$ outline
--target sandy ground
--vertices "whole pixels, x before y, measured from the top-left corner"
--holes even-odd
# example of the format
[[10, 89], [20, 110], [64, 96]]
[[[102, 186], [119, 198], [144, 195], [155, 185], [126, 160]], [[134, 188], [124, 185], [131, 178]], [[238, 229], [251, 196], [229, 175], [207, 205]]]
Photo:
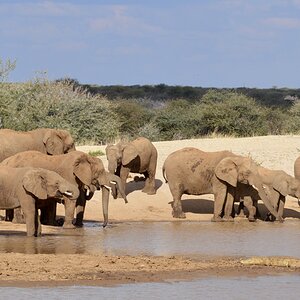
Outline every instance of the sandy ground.
[[[185, 279], [211, 275], [254, 274], [252, 275], [283, 272], [300, 272], [299, 260], [294, 264], [263, 263], [245, 264], [241, 263], [241, 258], [221, 258], [197, 260], [192, 258], [180, 257], [115, 256], [101, 255], [68, 255], [64, 254], [54, 255], [5, 253], [1, 254], [0, 285], [29, 285], [42, 284], [49, 285], [58, 283], [63, 284], [111, 284], [124, 282], [149, 281], [157, 281], [167, 279]], [[274, 169], [281, 169], [292, 175], [294, 161], [300, 154], [300, 136], [269, 136], [265, 137], [237, 138], [214, 138], [161, 142], [154, 143], [159, 153], [156, 178], [157, 194], [151, 196], [141, 192], [144, 182], [133, 182], [134, 173], [128, 180], [127, 190], [129, 203], [125, 205], [122, 199], [111, 199], [109, 207], [109, 216], [110, 222], [138, 221], [174, 221], [179, 222], [211, 220], [213, 208], [213, 195], [195, 196], [184, 196], [183, 207], [187, 217], [185, 220], [173, 219], [171, 215], [171, 206], [169, 202], [172, 200], [168, 185], [164, 183], [161, 170], [164, 161], [169, 154], [176, 150], [189, 146], [199, 148], [206, 151], [230, 150], [237, 154], [251, 157], [262, 166]], [[97, 192], [87, 204], [85, 215], [85, 220], [102, 222], [101, 193]], [[299, 218], [300, 208], [295, 198], [287, 197], [285, 218]], [[6, 233], [10, 230], [25, 231], [25, 226], [2, 222], [0, 226]], [[105, 146], [77, 146], [78, 150], [86, 152], [100, 150], [104, 152]], [[53, 232], [53, 227], [43, 226], [43, 233]], [[59, 205], [58, 214], [64, 215], [63, 205]], [[103, 163], [107, 166], [106, 156], [101, 156]], [[206, 199], [201, 204], [200, 198]]]

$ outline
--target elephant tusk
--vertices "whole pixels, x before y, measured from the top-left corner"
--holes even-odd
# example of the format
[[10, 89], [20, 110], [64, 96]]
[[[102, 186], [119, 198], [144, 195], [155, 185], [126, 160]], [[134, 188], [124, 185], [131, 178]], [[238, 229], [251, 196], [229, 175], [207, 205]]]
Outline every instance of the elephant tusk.
[[90, 193], [90, 190], [88, 189], [86, 189], [86, 196], [88, 197]]
[[116, 185], [117, 183], [113, 181], [110, 181], [110, 183]]
[[298, 204], [300, 207], [300, 199], [298, 199]]
[[72, 192], [68, 192], [68, 191], [64, 193], [66, 195], [71, 197], [72, 195], [73, 197], [73, 193]]
[[258, 191], [258, 188], [254, 185], [252, 185], [253, 188]]
[[110, 187], [106, 185], [104, 185], [104, 187], [111, 191], [111, 187]]

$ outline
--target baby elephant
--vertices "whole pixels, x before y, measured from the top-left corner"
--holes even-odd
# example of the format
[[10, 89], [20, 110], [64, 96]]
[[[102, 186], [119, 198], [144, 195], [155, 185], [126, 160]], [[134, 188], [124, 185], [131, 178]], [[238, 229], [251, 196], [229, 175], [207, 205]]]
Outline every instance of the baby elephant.
[[108, 161], [108, 169], [110, 173], [120, 176], [121, 180], [122, 186], [125, 190], [126, 180], [130, 172], [136, 173], [140, 173], [144, 175], [146, 180], [145, 182], [145, 186], [142, 191], [150, 195], [154, 194], [156, 193], [155, 184], [155, 177], [157, 161], [157, 151], [153, 144], [147, 139], [143, 137], [139, 137], [131, 142], [120, 142], [115, 145], [108, 145], [106, 148], [106, 154]]
[[19, 207], [21, 207], [25, 217], [27, 232], [27, 236], [37, 236], [41, 235], [41, 227], [38, 212], [38, 208], [42, 207], [47, 201], [55, 201], [58, 199], [62, 199], [64, 195], [71, 200], [75, 200], [78, 198], [79, 194], [77, 187], [68, 182], [55, 172], [39, 168], [14, 168], [2, 166], [0, 168], [0, 209], [13, 209]]

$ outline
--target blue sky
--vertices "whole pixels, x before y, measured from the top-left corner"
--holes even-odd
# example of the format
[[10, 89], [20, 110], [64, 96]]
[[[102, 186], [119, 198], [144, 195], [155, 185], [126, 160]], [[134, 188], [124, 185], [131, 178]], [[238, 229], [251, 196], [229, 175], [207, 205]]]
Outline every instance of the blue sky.
[[76, 79], [83, 83], [106, 85], [160, 84], [200, 86], [205, 87], [251, 87], [266, 88], [274, 86], [281, 87], [300, 88], [300, 0], [181, 0], [154, 0], [148, 1], [126, 0], [122, 1], [70, 0], [52, 1], [0, 0], [0, 58], [4, 60], [9, 58], [17, 60], [17, 66], [10, 76], [10, 81], [25, 81], [34, 78], [38, 72], [47, 72], [49, 79], [68, 77]]

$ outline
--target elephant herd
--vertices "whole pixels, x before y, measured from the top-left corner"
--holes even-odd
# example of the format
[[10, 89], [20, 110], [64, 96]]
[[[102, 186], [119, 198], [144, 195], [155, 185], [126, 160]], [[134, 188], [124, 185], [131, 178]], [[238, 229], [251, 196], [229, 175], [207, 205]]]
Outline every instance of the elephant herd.
[[[0, 209], [6, 209], [6, 221], [25, 222], [28, 236], [41, 236], [41, 224], [54, 225], [59, 225], [56, 216], [56, 203], [63, 203], [65, 209], [64, 228], [73, 228], [83, 225], [84, 213], [86, 201], [92, 198], [96, 190], [102, 190], [103, 227], [108, 224], [108, 207], [110, 192], [114, 198], [122, 197], [127, 204], [125, 188], [128, 176], [130, 172], [143, 174], [145, 178], [145, 185], [142, 191], [150, 195], [156, 194], [155, 179], [157, 163], [157, 151], [153, 144], [146, 138], [140, 137], [131, 142], [121, 142], [106, 147], [106, 154], [108, 162], [108, 171], [106, 171], [101, 160], [75, 149], [74, 141], [69, 132], [65, 130], [42, 128], [26, 132], [21, 132], [5, 129], [0, 130]], [[192, 147], [181, 149], [170, 154], [165, 161], [162, 169], [164, 178], [168, 184], [173, 198], [172, 207], [172, 213], [174, 218], [186, 218], [182, 209], [181, 198], [183, 194], [199, 195], [206, 194], [215, 194], [213, 221], [232, 221], [235, 215], [234, 202], [239, 202], [239, 213], [243, 214], [246, 207], [249, 221], [254, 221], [259, 215], [257, 200], [262, 200], [269, 212], [271, 219], [282, 221], [285, 199], [288, 194], [300, 200], [300, 157], [295, 161], [295, 178], [280, 170], [270, 170], [257, 165], [251, 158], [240, 156], [228, 151], [212, 152], [205, 152]]]

